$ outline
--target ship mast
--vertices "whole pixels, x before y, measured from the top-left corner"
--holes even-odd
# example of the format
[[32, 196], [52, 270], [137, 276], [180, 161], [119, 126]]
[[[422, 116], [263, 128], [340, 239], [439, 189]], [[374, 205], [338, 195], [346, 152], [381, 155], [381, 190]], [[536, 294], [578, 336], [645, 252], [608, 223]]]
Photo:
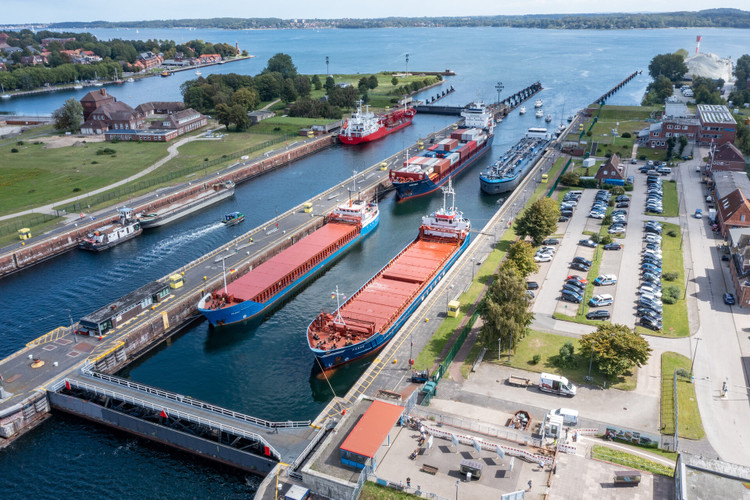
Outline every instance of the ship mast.
[[346, 326], [346, 324], [342, 317], [340, 313], [340, 299], [345, 297], [344, 293], [339, 293], [338, 285], [337, 284], [335, 292], [332, 292], [332, 295], [334, 295], [337, 301], [336, 317], [334, 319], [333, 323], [337, 325]]
[[447, 205], [447, 199], [448, 195], [452, 195], [450, 211], [455, 213], [455, 192], [452, 185], [452, 178], [449, 178], [447, 187], [443, 187], [441, 188], [443, 192], [444, 196], [443, 205], [443, 212], [448, 214]]

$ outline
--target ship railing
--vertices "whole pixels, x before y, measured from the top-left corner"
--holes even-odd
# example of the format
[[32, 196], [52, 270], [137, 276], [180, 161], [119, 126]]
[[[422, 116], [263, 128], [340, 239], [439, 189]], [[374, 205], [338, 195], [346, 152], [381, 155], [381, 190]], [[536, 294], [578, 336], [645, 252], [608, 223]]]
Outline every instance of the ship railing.
[[301, 421], [271, 421], [262, 419], [230, 410], [186, 396], [114, 376], [97, 372], [87, 366], [80, 370], [84, 375], [107, 382], [157, 396], [166, 399], [219, 414], [269, 429], [284, 428], [297, 428], [310, 426], [311, 420]]
[[213, 420], [201, 417], [195, 414], [161, 404], [152, 402], [82, 381], [73, 379], [67, 379], [63, 382], [73, 387], [106, 397], [136, 405], [140, 407], [149, 409], [160, 414], [163, 412], [170, 418], [180, 419], [221, 431], [230, 434], [242, 437], [251, 441], [259, 443], [269, 448], [270, 453], [281, 461], [281, 454], [266, 440], [260, 435], [235, 426], [229, 425]]

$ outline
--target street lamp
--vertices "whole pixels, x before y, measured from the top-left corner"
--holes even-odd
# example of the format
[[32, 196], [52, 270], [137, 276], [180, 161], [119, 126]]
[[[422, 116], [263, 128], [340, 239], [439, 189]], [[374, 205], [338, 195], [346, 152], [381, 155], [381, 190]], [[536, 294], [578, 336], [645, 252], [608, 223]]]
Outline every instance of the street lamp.
[[456, 500], [458, 500], [458, 490], [460, 481], [458, 480], [457, 479], [455, 484], [456, 490]]
[[326, 76], [328, 76], [330, 75], [329, 68], [329, 57], [327, 56], [325, 57], [326, 69]]
[[696, 341], [696, 345], [693, 354], [691, 362], [690, 373], [690, 378], [692, 382], [693, 372], [693, 368], [695, 359], [697, 352], [698, 344], [701, 339], [700, 337], [696, 337], [695, 339]]
[[591, 346], [590, 361], [589, 365], [588, 374], [586, 378], [587, 381], [590, 382], [592, 381], [591, 372], [592, 367], [593, 355], [594, 342], [592, 342]]
[[504, 86], [502, 82], [497, 82], [495, 86], [496, 89], [498, 94], [498, 99], [497, 101], [499, 105], [500, 100], [500, 96], [501, 92], [504, 88]]
[[683, 299], [687, 298], [686, 297], [688, 283], [690, 279], [690, 275], [692, 272], [692, 268], [688, 268], [688, 273], [686, 278], [684, 294], [683, 295]]
[[407, 53], [405, 57], [405, 61], [406, 65], [405, 68], [405, 73], [404, 77], [405, 79], [408, 75], [408, 68], [409, 58], [409, 54]]
[[475, 258], [473, 257], [470, 259], [472, 271], [472, 283], [474, 280], [475, 274], [475, 270], [474, 266]]
[[446, 289], [446, 317], [448, 313], [449, 302], [450, 298], [450, 291], [454, 288], [454, 284], [450, 284]]

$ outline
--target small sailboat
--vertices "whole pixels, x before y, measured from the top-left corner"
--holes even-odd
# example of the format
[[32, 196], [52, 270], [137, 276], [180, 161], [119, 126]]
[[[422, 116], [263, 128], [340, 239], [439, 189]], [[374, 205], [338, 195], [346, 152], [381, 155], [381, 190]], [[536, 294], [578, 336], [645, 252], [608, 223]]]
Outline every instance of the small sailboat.
[[126, 80], [129, 84], [130, 83], [134, 82], [134, 79], [131, 77], [130, 77]]
[[115, 74], [114, 83], [119, 84], [123, 84], [124, 82], [124, 80], [122, 78], [118, 77], [118, 73], [116, 69], [115, 70]]
[[542, 109], [538, 109], [535, 114], [536, 118], [543, 118], [544, 116], [544, 114]]
[[552, 121], [552, 116], [551, 114], [547, 114], [545, 117], [545, 121], [548, 123]]
[[11, 97], [11, 95], [6, 93], [4, 89], [4, 85], [3, 87], [2, 84], [0, 84], [0, 88], [2, 93], [0, 94], [0, 98], [5, 99], [10, 99]]
[[72, 87], [76, 90], [78, 90], [83, 89], [83, 85], [76, 81], [76, 84]]
[[519, 114], [522, 115], [526, 113], [526, 108], [527, 107], [523, 106], [519, 109]]
[[196, 70], [195, 75], [200, 76], [202, 74], [200, 70]]
[[98, 80], [98, 74], [95, 70], [95, 78], [92, 82], [94, 86], [100, 87], [104, 84]]
[[535, 102], [534, 107], [537, 108], [541, 108], [543, 105], [543, 100], [541, 99], [537, 99]]

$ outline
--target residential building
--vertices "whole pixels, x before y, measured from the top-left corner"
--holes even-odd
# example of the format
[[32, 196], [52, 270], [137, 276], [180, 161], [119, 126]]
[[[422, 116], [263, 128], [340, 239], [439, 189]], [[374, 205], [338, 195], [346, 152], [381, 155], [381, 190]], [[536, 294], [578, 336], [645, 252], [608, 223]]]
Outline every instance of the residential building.
[[741, 307], [750, 306], [750, 228], [734, 228], [729, 230], [729, 243], [730, 259], [729, 268], [737, 303]]
[[222, 58], [219, 54], [202, 54], [198, 59], [199, 64], [215, 64], [221, 62]]
[[97, 135], [108, 131], [121, 129], [126, 130], [135, 130], [144, 128], [145, 122], [143, 115], [139, 113], [124, 102], [110, 102], [97, 107], [81, 127], [81, 133], [89, 135]]
[[605, 163], [601, 165], [595, 176], [600, 186], [604, 184], [624, 184], [625, 178], [624, 166], [621, 164], [620, 158], [617, 154], [613, 154]]
[[715, 201], [726, 196], [738, 189], [742, 190], [745, 193], [750, 193], [750, 180], [745, 172], [727, 170], [721, 171], [708, 172], [710, 176], [709, 181], [709, 191]]
[[143, 52], [138, 55], [136, 61], [133, 65], [134, 66], [147, 71], [155, 67], [158, 67], [163, 62], [163, 58], [159, 55], [151, 52]]
[[185, 103], [178, 101], [166, 102], [149, 102], [138, 105], [135, 109], [147, 117], [154, 115], [168, 115], [185, 109]]
[[734, 171], [745, 172], [746, 164], [744, 156], [740, 150], [731, 142], [727, 142], [717, 147], [713, 153], [713, 157], [709, 164], [712, 171]]
[[723, 197], [719, 198], [717, 204], [717, 221], [722, 236], [727, 237], [730, 229], [737, 228], [750, 228], [750, 203], [743, 193], [742, 189], [737, 189]]
[[153, 122], [150, 128], [155, 129], [175, 130], [181, 135], [197, 129], [207, 125], [207, 117], [191, 108], [180, 111], [177, 111], [166, 116], [163, 120], [159, 121]]
[[49, 37], [51, 38], [46, 38], [42, 39], [41, 44], [44, 48], [48, 45], [53, 42], [57, 42], [64, 46], [65, 43], [71, 41], [76, 41], [75, 38], [69, 37], [71, 38], [59, 38]]
[[700, 144], [707, 145], [712, 143], [718, 146], [727, 142], [734, 143], [737, 130], [737, 124], [734, 118], [726, 106], [722, 105], [717, 105], [699, 104], [697, 107], [697, 112], [701, 127], [699, 139]]
[[99, 107], [105, 104], [115, 102], [116, 100], [113, 96], [109, 95], [104, 88], [101, 88], [96, 90], [88, 92], [80, 101], [82, 105], [84, 122], [89, 120], [89, 118], [94, 111]]

